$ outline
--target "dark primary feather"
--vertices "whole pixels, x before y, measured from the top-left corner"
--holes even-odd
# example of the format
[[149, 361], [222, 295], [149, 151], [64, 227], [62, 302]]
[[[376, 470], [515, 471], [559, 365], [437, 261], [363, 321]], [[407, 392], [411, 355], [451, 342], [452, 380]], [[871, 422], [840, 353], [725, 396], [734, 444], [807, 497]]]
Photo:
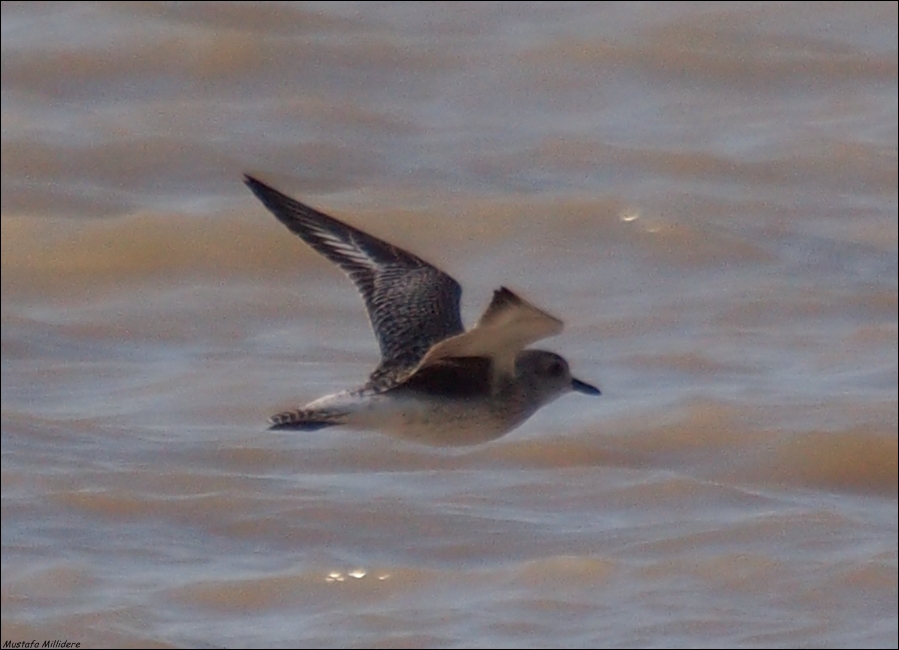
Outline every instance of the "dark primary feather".
[[270, 211], [288, 228], [318, 252], [339, 266], [355, 284], [364, 299], [370, 321], [381, 350], [382, 362], [370, 377], [373, 382], [394, 372], [413, 368], [433, 344], [463, 331], [459, 307], [461, 288], [454, 279], [413, 254], [361, 231], [289, 197], [247, 174], [245, 183]]

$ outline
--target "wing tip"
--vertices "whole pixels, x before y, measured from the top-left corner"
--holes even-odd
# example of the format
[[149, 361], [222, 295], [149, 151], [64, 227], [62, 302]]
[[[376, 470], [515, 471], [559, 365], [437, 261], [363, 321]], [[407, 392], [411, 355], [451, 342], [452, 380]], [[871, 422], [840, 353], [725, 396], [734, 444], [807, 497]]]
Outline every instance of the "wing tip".
[[564, 326], [564, 322], [560, 319], [523, 298], [504, 285], [494, 291], [492, 300], [479, 322], [483, 323], [490, 320], [493, 316], [510, 308], [521, 309], [531, 313], [552, 324], [552, 333], [546, 336], [554, 335], [560, 333]]
[[250, 173], [243, 173], [243, 182], [257, 197], [265, 203], [265, 196], [279, 195], [281, 193], [277, 190]]
[[504, 285], [501, 286], [501, 287], [493, 292], [493, 297], [491, 303], [496, 305], [498, 307], [525, 305], [530, 304], [517, 294]]

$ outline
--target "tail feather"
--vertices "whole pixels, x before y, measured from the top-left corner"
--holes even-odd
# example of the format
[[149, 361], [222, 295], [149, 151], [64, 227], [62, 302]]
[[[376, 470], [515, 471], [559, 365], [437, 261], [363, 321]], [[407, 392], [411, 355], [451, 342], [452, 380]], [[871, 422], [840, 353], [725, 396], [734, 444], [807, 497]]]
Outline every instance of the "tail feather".
[[315, 431], [327, 427], [340, 425], [343, 418], [340, 414], [315, 410], [296, 410], [278, 413], [269, 418], [270, 430], [286, 430]]

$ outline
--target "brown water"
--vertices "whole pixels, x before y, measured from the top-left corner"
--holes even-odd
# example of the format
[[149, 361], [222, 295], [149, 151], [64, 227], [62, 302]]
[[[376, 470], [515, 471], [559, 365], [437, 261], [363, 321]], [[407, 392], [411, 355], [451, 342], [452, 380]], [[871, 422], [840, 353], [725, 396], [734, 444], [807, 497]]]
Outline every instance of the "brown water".
[[[897, 647], [897, 7], [896, 3], [307, 4], [2, 3], [2, 641], [67, 640], [87, 646], [311, 647]], [[576, 375], [603, 388], [603, 397], [565, 396], [495, 443], [459, 450], [423, 447], [355, 430], [276, 435], [264, 429], [269, 413], [359, 383], [377, 362], [377, 348], [352, 284], [279, 225], [240, 183], [245, 171], [421, 255], [461, 281], [465, 322], [473, 322], [496, 287], [506, 284], [567, 321], [565, 333], [542, 344], [567, 356]]]

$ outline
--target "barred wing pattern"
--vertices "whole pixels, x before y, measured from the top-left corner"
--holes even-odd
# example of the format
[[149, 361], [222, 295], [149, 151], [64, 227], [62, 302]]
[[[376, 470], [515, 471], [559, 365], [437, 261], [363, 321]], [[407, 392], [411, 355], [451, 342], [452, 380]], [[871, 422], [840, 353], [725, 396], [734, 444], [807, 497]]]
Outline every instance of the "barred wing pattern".
[[405, 371], [411, 371], [434, 344], [463, 332], [460, 311], [461, 287], [453, 278], [413, 254], [361, 231], [289, 197], [247, 174], [244, 182], [278, 220], [318, 252], [339, 266], [352, 280], [363, 297], [371, 324], [380, 347], [382, 361], [369, 379], [372, 384], [391, 379]]

